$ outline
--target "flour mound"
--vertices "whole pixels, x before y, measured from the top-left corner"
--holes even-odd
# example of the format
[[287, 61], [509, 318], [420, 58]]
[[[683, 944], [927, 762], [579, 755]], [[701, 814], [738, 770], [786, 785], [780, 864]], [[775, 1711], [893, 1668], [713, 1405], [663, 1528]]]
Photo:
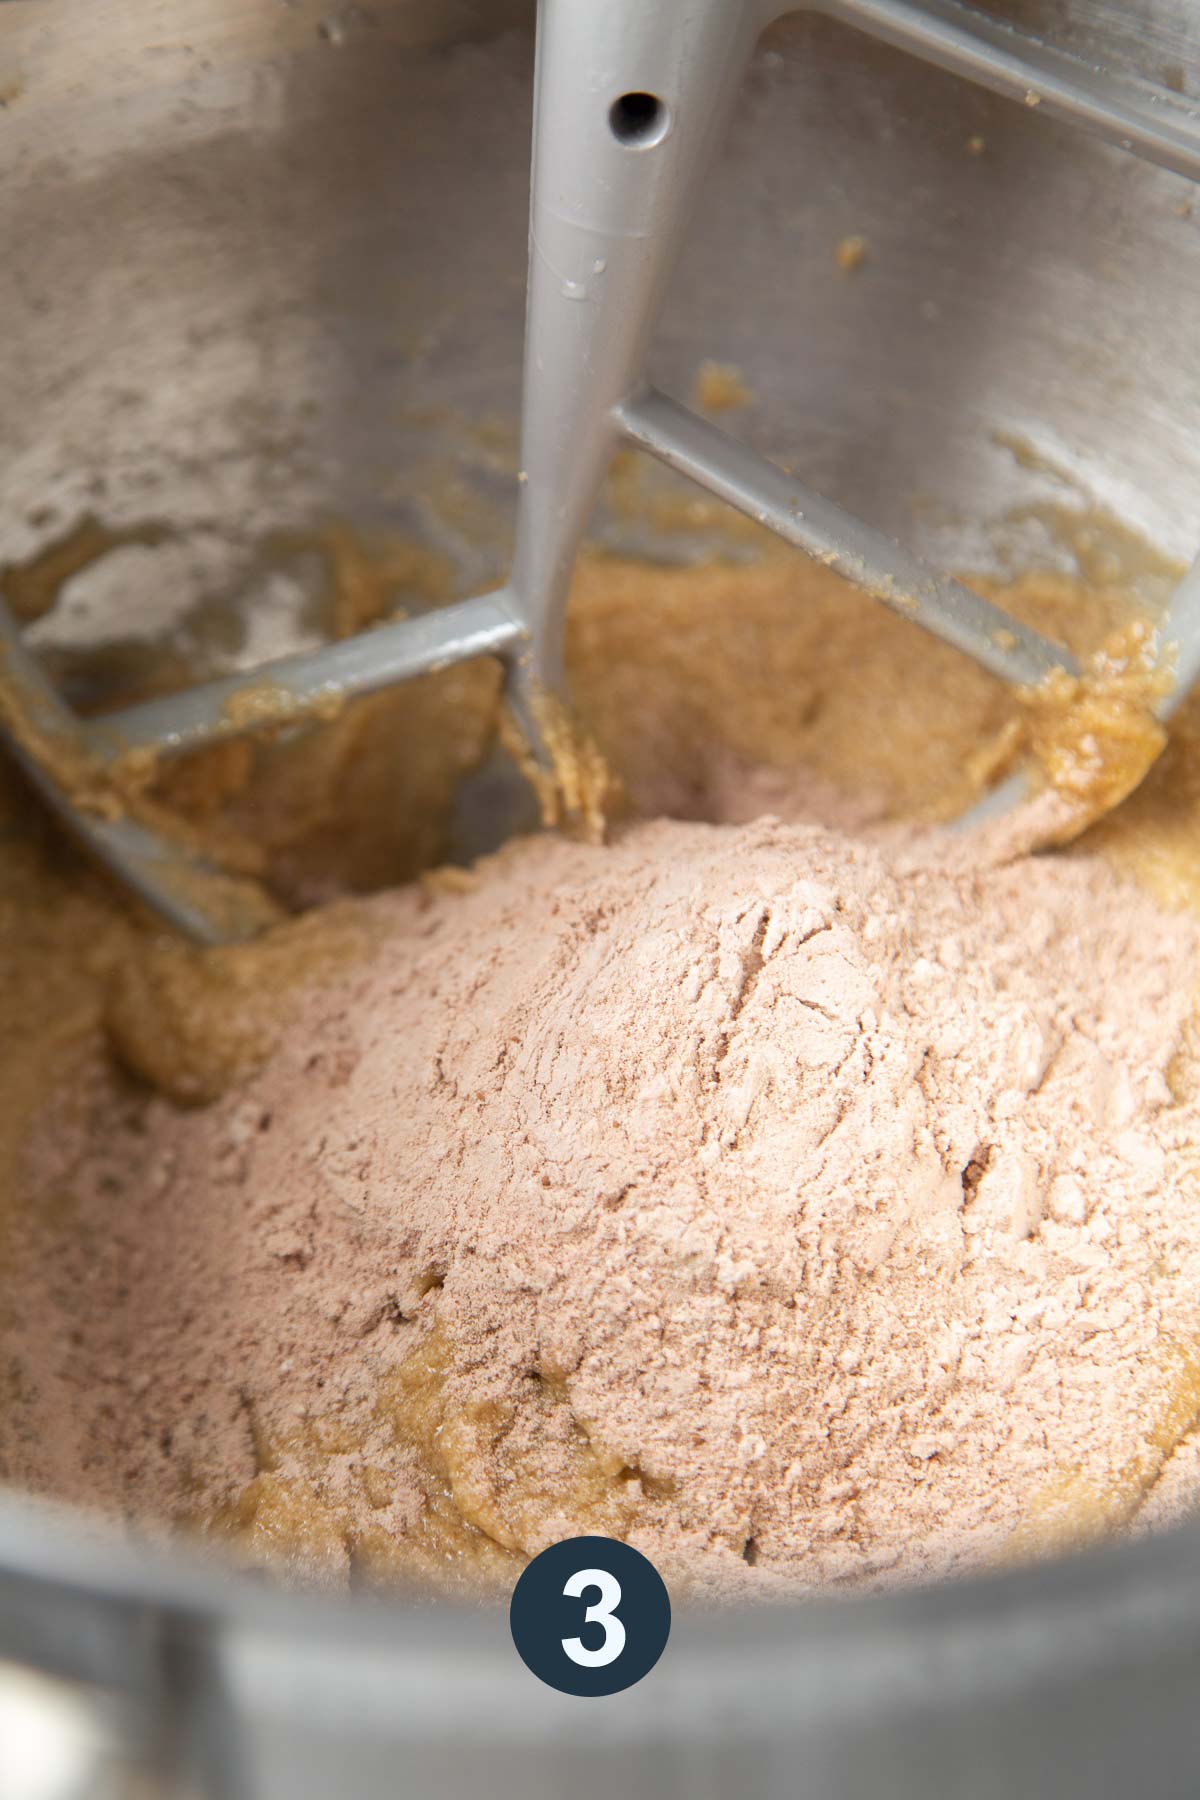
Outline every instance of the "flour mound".
[[[142, 1517], [189, 1512], [325, 1576], [521, 1559], [560, 1537], [599, 1529], [629, 1538], [678, 1582], [763, 1593], [819, 1583], [945, 1571], [1129, 1524], [1200, 1414], [1200, 1215], [1192, 1170], [1200, 1137], [1188, 1052], [1197, 932], [1082, 856], [977, 868], [945, 837], [870, 842], [767, 818], [745, 827], [639, 824], [605, 850], [544, 838], [510, 846], [465, 893], [410, 891], [369, 903], [381, 940], [370, 960], [308, 997], [285, 1045], [263, 1073], [205, 1113], [184, 1115], [159, 1100], [138, 1114], [138, 1177], [120, 1203], [132, 1259], [100, 1256], [74, 1320], [79, 1355], [110, 1362], [122, 1394], [80, 1432], [117, 1433], [112, 1492], [85, 1494]], [[78, 1205], [112, 1213], [101, 1179], [131, 1148], [94, 1151]]]

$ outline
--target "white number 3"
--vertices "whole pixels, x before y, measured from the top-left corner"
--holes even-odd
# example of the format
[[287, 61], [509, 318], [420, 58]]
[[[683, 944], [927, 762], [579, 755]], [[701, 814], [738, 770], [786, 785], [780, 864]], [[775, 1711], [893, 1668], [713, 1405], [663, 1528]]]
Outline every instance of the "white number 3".
[[570, 1659], [578, 1665], [591, 1668], [605, 1667], [618, 1659], [624, 1650], [626, 1639], [624, 1624], [614, 1614], [623, 1597], [619, 1582], [607, 1571], [602, 1569], [585, 1569], [577, 1572], [568, 1579], [562, 1591], [565, 1597], [580, 1598], [588, 1588], [598, 1590], [601, 1599], [595, 1604], [589, 1605], [584, 1616], [585, 1623], [598, 1623], [604, 1627], [604, 1640], [597, 1649], [588, 1649], [578, 1636], [562, 1640], [563, 1650]]

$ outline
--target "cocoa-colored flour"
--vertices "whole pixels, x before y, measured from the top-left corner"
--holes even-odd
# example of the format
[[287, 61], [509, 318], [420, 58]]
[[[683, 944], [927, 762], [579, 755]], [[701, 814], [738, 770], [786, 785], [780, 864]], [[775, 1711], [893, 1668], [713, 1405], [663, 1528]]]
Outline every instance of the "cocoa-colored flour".
[[602, 850], [547, 837], [509, 845], [464, 892], [410, 889], [367, 902], [371, 955], [306, 996], [269, 1067], [202, 1113], [134, 1093], [97, 1060], [42, 1126], [27, 1177], [49, 1206], [18, 1246], [23, 1265], [3, 1348], [11, 1392], [0, 1414], [0, 1461], [8, 1478], [149, 1523], [187, 1519], [312, 1578], [503, 1571], [557, 1537], [598, 1529], [629, 1537], [679, 1583], [763, 1594], [815, 1583], [937, 1573], [1128, 1525], [1150, 1501], [1164, 1517], [1195, 1501], [1200, 1475], [1188, 1438], [1200, 1414], [1200, 1120], [1190, 1047], [1198, 932], [1086, 855], [981, 863], [947, 835], [878, 833], [875, 840], [767, 817], [745, 825], [639, 824]]

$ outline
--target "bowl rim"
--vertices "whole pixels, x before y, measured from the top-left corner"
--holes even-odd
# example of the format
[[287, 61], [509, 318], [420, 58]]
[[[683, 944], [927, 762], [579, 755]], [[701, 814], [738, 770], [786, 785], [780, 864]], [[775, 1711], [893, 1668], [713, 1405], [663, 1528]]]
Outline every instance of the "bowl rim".
[[[779, 1731], [781, 1698], [786, 1698], [789, 1730], [896, 1713], [936, 1713], [1080, 1684], [1200, 1652], [1200, 1518], [1150, 1534], [1052, 1556], [1042, 1561], [891, 1588], [728, 1608], [679, 1605], [663, 1675], [623, 1694], [622, 1728], [668, 1739], [686, 1724], [690, 1737], [719, 1741], [733, 1730]], [[503, 1602], [444, 1598], [414, 1587], [359, 1594], [288, 1590], [193, 1546], [143, 1547], [73, 1509], [3, 1492], [0, 1496], [0, 1657], [63, 1679], [123, 1691], [132, 1701], [153, 1701], [163, 1658], [187, 1646], [262, 1704], [263, 1681], [287, 1714], [339, 1708], [344, 1720], [361, 1710], [373, 1682], [386, 1684], [389, 1736], [437, 1729], [439, 1681], [461, 1727], [467, 1706], [473, 1734], [491, 1733], [510, 1743], [542, 1740], [546, 1714], [527, 1707], [529, 1677], [511, 1648]], [[574, 1712], [576, 1737], [580, 1720], [613, 1723], [605, 1707]]]

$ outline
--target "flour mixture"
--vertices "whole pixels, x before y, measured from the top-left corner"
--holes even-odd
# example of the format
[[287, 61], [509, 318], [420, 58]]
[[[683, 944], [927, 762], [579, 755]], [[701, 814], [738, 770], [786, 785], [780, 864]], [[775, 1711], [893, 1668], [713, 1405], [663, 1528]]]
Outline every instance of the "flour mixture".
[[[455, 1587], [507, 1583], [526, 1557], [559, 1537], [597, 1530], [638, 1543], [678, 1587], [749, 1595], [943, 1573], [1174, 1517], [1197, 1499], [1200, 1100], [1195, 1079], [1197, 926], [1191, 916], [1194, 760], [1187, 715], [1148, 786], [1076, 852], [1031, 858], [930, 822], [966, 796], [1012, 708], [1003, 690], [821, 575], [782, 563], [668, 572], [592, 562], [580, 576], [573, 648], [578, 696], [629, 797], [608, 846], [525, 838], [477, 865], [311, 914], [250, 949], [201, 954], [147, 930], [27, 847], [25, 901], [40, 883], [47, 959], [90, 932], [69, 1029], [48, 1044], [18, 970], [26, 904], [6, 917], [21, 1060], [40, 1071], [8, 1119], [0, 1465], [10, 1481], [125, 1519], [139, 1534], [186, 1526], [293, 1577], [337, 1584], [412, 1575]], [[275, 817], [277, 886], [311, 887], [329, 831], [314, 807], [269, 810], [290, 782], [310, 795], [326, 746], [215, 769], [217, 798], [191, 796], [232, 831]], [[1046, 580], [1015, 593], [1030, 613], [1102, 635], [1119, 618], [1122, 596]], [[721, 636], [735, 660], [716, 667], [705, 642], [735, 590], [746, 630]], [[655, 666], [651, 617], [687, 608], [692, 627]], [[485, 720], [495, 679], [479, 669], [470, 718]], [[395, 756], [396, 697], [377, 729]]]

